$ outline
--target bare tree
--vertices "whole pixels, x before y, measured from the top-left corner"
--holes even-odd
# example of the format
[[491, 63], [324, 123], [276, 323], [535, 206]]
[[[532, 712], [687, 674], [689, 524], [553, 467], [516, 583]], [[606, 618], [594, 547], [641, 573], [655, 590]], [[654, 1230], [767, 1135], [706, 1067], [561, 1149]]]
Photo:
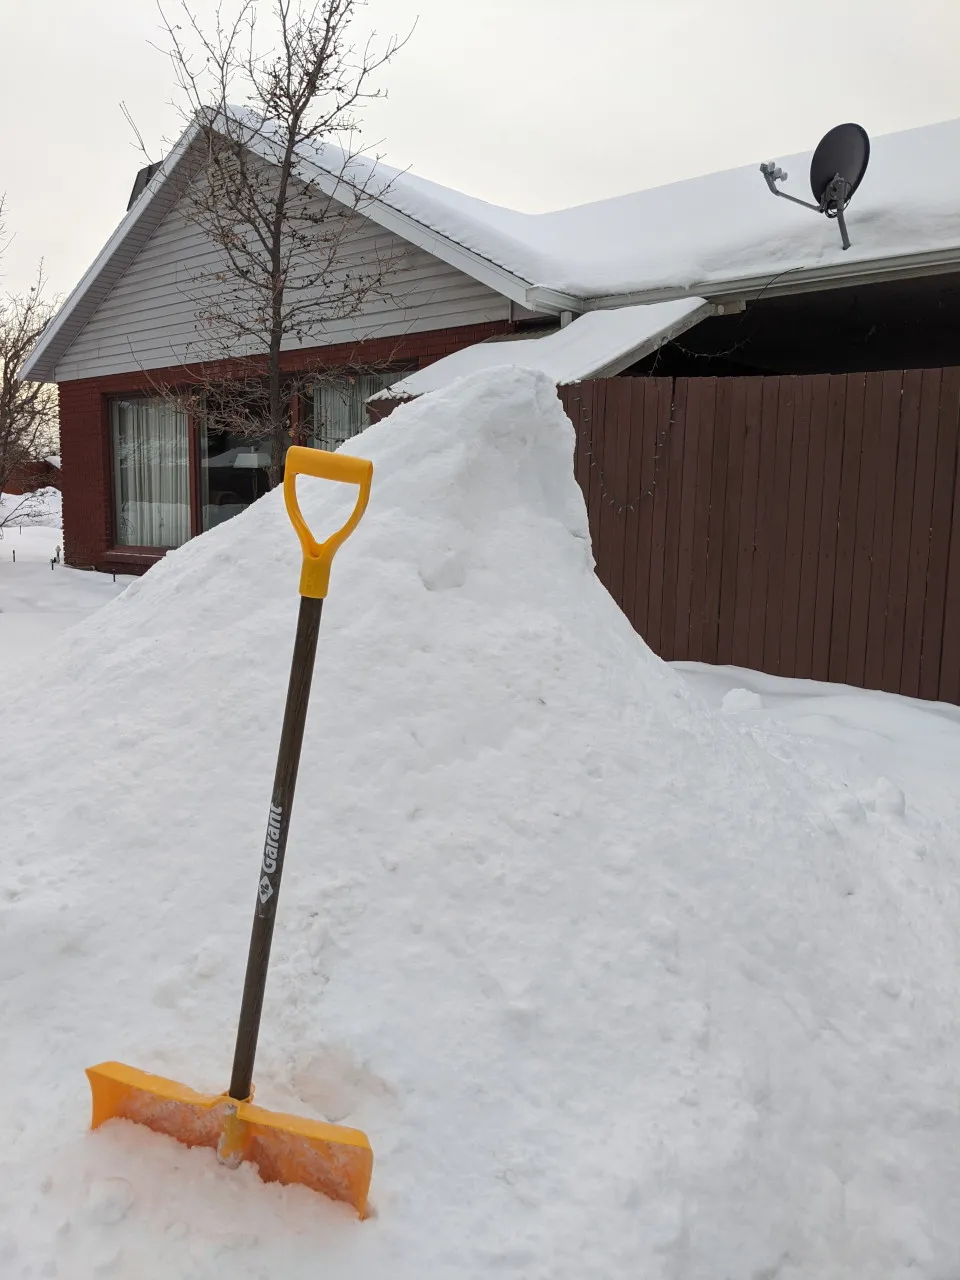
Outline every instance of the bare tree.
[[[230, 394], [202, 373], [187, 390], [193, 412], [231, 421], [233, 429], [270, 440], [270, 483], [280, 482], [289, 434], [289, 401], [296, 390], [282, 368], [281, 353], [287, 345], [315, 343], [330, 324], [359, 314], [371, 297], [386, 296], [395, 264], [389, 244], [360, 257], [351, 251], [351, 238], [371, 200], [386, 192], [374, 159], [357, 147], [357, 110], [365, 100], [381, 96], [372, 79], [403, 44], [393, 37], [378, 52], [371, 41], [359, 47], [351, 42], [349, 30], [361, 0], [273, 0], [270, 6], [271, 48], [265, 53], [257, 0], [243, 0], [232, 22], [218, 11], [214, 32], [207, 34], [184, 0], [182, 26], [163, 16], [169, 52], [183, 98], [185, 118], [196, 126], [197, 163], [183, 197], [190, 216], [219, 251], [217, 268], [196, 276], [199, 322], [211, 342], [204, 360], [243, 356], [243, 371]], [[321, 191], [308, 164], [318, 164], [332, 181]]]
[[[24, 294], [10, 295], [0, 303], [0, 493], [16, 481], [29, 485], [39, 473], [43, 459], [55, 449], [57, 437], [57, 388], [44, 383], [19, 381], [19, 370], [45, 328], [55, 308], [43, 298], [44, 281], [41, 267], [34, 285]], [[19, 502], [9, 502], [0, 507], [0, 531], [4, 525], [23, 521], [32, 516], [36, 498], [28, 491]]]

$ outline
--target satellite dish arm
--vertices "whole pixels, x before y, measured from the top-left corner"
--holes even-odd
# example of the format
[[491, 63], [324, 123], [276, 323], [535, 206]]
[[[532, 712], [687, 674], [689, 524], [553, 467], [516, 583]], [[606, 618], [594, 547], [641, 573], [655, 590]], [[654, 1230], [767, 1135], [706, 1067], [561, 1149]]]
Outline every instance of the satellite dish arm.
[[784, 181], [788, 178], [788, 174], [771, 162], [761, 164], [760, 168], [769, 189], [774, 195], [818, 212], [822, 212], [819, 206], [791, 195], [779, 189], [775, 184], [779, 181]]
[[841, 175], [837, 173], [825, 191], [821, 211], [825, 213], [827, 217], [836, 217], [841, 235], [843, 251], [851, 246], [845, 223], [844, 212], [845, 206], [849, 198], [849, 188]]
[[793, 196], [779, 189], [775, 183], [787, 180], [788, 174], [771, 162], [760, 164], [760, 170], [764, 177], [769, 190], [777, 197], [786, 199], [801, 206], [837, 219], [842, 241], [843, 250], [849, 249], [851, 243], [847, 231], [844, 216], [845, 205], [849, 198], [849, 188], [840, 174], [836, 174], [824, 193], [823, 202], [819, 205]]

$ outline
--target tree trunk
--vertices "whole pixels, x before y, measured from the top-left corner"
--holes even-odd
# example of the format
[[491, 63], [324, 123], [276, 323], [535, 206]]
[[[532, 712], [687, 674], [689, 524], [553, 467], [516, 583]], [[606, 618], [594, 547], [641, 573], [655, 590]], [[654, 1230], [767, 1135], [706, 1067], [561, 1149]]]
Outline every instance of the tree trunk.
[[271, 457], [269, 476], [271, 488], [275, 488], [282, 483], [286, 448], [289, 442], [288, 427], [282, 393], [280, 361], [280, 351], [282, 336], [282, 324], [276, 323], [272, 328], [270, 341], [268, 374], [269, 418]]

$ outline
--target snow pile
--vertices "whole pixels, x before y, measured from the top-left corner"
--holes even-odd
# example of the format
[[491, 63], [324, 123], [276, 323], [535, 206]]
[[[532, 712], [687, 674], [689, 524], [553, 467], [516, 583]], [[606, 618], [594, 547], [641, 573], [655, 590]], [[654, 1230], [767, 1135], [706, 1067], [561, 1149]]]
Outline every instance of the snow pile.
[[[300, 774], [256, 1077], [261, 1104], [362, 1126], [374, 1141], [374, 1218], [364, 1223], [301, 1188], [278, 1188], [125, 1122], [86, 1134], [85, 1064], [112, 1056], [214, 1091], [227, 1080], [297, 603], [298, 551], [277, 493], [174, 554], [66, 638], [40, 687], [27, 687], [4, 708], [21, 747], [0, 762], [7, 831], [0, 882], [0, 1064], [5, 1093], [0, 1161], [0, 1274], [20, 1276], [370, 1280], [788, 1277], [943, 1277], [957, 1270], [960, 1181], [957, 833], [888, 803], [863, 806], [837, 776], [777, 756], [734, 716], [711, 713], [637, 638], [592, 574], [584, 505], [571, 475], [572, 431], [546, 378], [517, 370], [472, 378], [403, 408], [349, 445], [377, 463], [370, 511], [335, 563]], [[352, 496], [305, 480], [303, 509], [318, 532], [344, 519]]]

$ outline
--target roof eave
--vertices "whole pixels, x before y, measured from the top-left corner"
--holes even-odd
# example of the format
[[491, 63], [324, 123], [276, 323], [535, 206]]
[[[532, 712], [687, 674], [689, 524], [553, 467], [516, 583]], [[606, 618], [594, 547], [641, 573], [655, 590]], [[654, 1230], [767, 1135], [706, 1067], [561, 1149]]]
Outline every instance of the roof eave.
[[894, 281], [944, 273], [945, 269], [960, 271], [960, 246], [943, 249], [865, 260], [849, 265], [842, 263], [819, 267], [797, 268], [787, 272], [772, 272], [693, 283], [688, 287], [662, 287], [591, 296], [583, 299], [581, 305], [587, 311], [648, 304], [691, 296], [701, 296], [711, 299], [749, 300], [762, 290], [765, 297], [786, 296], [820, 290]]
[[[583, 299], [571, 294], [536, 285], [397, 208], [377, 195], [361, 200], [359, 212], [387, 230], [486, 285], [510, 300], [528, 309], [558, 314], [565, 310], [579, 313], [583, 310]], [[307, 158], [300, 157], [297, 171], [306, 181], [319, 187], [325, 194], [349, 207], [355, 203], [356, 191], [339, 176], [331, 173]]]
[[[53, 381], [57, 365], [90, 317], [84, 319], [76, 333], [69, 333], [70, 322], [76, 318], [78, 310], [96, 284], [105, 273], [120, 249], [138, 228], [155, 217], [157, 199], [189, 150], [197, 132], [197, 124], [190, 124], [137, 200], [132, 206], [79, 282], [71, 292], [23, 364], [18, 375], [22, 381]], [[111, 279], [104, 297], [116, 281]]]

